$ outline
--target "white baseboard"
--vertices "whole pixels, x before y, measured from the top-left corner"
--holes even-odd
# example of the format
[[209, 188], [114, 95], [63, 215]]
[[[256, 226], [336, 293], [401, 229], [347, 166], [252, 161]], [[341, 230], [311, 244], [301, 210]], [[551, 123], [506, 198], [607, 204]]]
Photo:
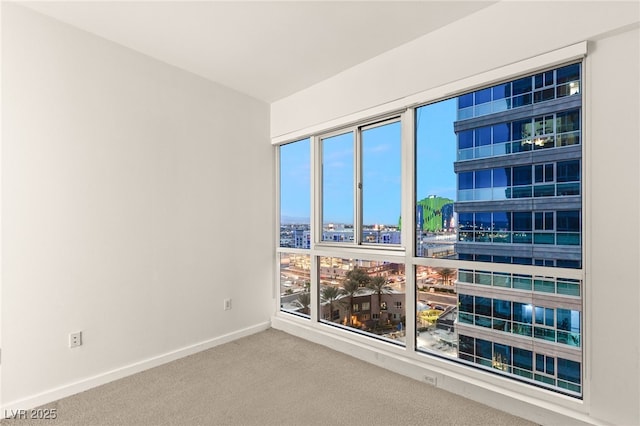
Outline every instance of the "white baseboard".
[[150, 358], [90, 377], [15, 401], [10, 402], [0, 407], [0, 419], [7, 417], [22, 410], [28, 410], [99, 386], [143, 371], [217, 346], [226, 343], [269, 329], [271, 326], [270, 322], [264, 322], [236, 331]]

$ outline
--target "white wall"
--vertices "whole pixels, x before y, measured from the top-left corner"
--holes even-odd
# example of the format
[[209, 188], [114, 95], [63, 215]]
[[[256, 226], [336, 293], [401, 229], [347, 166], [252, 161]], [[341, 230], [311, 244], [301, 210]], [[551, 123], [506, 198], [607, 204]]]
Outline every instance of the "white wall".
[[[588, 227], [585, 237], [586, 264], [585, 319], [585, 400], [581, 402], [533, 391], [518, 396], [508, 384], [503, 390], [473, 373], [450, 376], [444, 373], [443, 388], [543, 423], [567, 424], [569, 417], [597, 424], [640, 425], [640, 230], [639, 117], [640, 33], [638, 29], [640, 11], [638, 2], [617, 3], [609, 2], [512, 2], [498, 4], [342, 73], [271, 105], [271, 134], [275, 141], [284, 141], [356, 117], [384, 110], [385, 106], [396, 106], [420, 93], [585, 40], [589, 42], [585, 73], [585, 97], [586, 101], [585, 146], [585, 219]], [[416, 366], [415, 358], [389, 353], [382, 356], [368, 354], [362, 340], [324, 333], [277, 315], [273, 320], [274, 326], [358, 356], [397, 371], [423, 379], [424, 375]]]
[[[9, 409], [32, 406], [198, 349], [267, 327], [273, 306], [271, 287], [264, 280], [273, 275], [272, 149], [269, 143], [269, 110], [268, 105], [10, 3], [2, 2], [2, 245], [1, 366], [2, 408]], [[68, 349], [67, 333], [80, 330], [85, 334], [83, 347]], [[233, 298], [233, 309], [223, 312], [223, 298]]]
[[587, 185], [590, 190], [585, 196], [587, 207], [585, 215], [590, 215], [590, 226], [587, 232], [587, 283], [589, 289], [587, 300], [589, 312], [586, 327], [590, 359], [592, 415], [618, 425], [640, 424], [640, 30], [636, 30], [595, 41], [592, 45], [586, 74], [589, 82], [587, 97], [589, 140], [586, 158]]

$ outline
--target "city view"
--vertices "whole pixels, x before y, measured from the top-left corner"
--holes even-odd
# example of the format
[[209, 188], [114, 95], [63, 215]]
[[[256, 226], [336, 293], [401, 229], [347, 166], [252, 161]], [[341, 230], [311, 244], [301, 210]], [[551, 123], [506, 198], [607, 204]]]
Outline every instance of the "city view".
[[[417, 352], [435, 354], [575, 396], [582, 395], [582, 279], [578, 272], [582, 266], [581, 117], [580, 64], [571, 64], [417, 108], [415, 112], [415, 218], [401, 218], [401, 144], [399, 120], [391, 120], [352, 131], [320, 137], [322, 156], [321, 205], [317, 213], [323, 218], [317, 241], [338, 246], [403, 247], [403, 225], [415, 230], [415, 258], [409, 266], [390, 257], [384, 261], [314, 254], [309, 209], [311, 197], [309, 139], [281, 147], [281, 191], [280, 268], [281, 311], [309, 318], [312, 287], [318, 292], [318, 320], [400, 345], [413, 338]], [[415, 292], [416, 306], [405, 307], [407, 291]], [[407, 321], [415, 321], [415, 336], [406, 336]], [[318, 272], [311, 272], [312, 256], [317, 256]], [[411, 274], [415, 287], [407, 288], [407, 274]], [[521, 269], [499, 265], [529, 265]], [[551, 273], [549, 268], [558, 268], [558, 274]], [[429, 258], [429, 266], [419, 260]]]

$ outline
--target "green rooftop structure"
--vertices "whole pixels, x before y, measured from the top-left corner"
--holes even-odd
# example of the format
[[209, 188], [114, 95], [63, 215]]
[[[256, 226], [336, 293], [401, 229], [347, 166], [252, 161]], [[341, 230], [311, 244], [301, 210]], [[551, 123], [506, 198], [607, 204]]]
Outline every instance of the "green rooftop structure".
[[441, 231], [450, 227], [453, 216], [453, 200], [446, 198], [431, 195], [417, 202], [417, 208], [422, 211], [421, 218], [421, 223], [418, 224], [418, 228], [425, 232], [436, 232]]

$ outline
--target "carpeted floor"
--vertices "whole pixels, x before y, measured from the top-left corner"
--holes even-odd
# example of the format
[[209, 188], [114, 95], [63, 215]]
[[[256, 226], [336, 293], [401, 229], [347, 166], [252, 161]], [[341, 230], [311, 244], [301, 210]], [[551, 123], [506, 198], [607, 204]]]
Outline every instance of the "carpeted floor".
[[265, 331], [137, 374], [55, 402], [45, 406], [56, 410], [57, 420], [2, 420], [1, 426], [54, 425], [100, 426], [115, 425], [348, 425], [534, 425], [527, 421], [372, 365], [332, 350], [273, 329]]

